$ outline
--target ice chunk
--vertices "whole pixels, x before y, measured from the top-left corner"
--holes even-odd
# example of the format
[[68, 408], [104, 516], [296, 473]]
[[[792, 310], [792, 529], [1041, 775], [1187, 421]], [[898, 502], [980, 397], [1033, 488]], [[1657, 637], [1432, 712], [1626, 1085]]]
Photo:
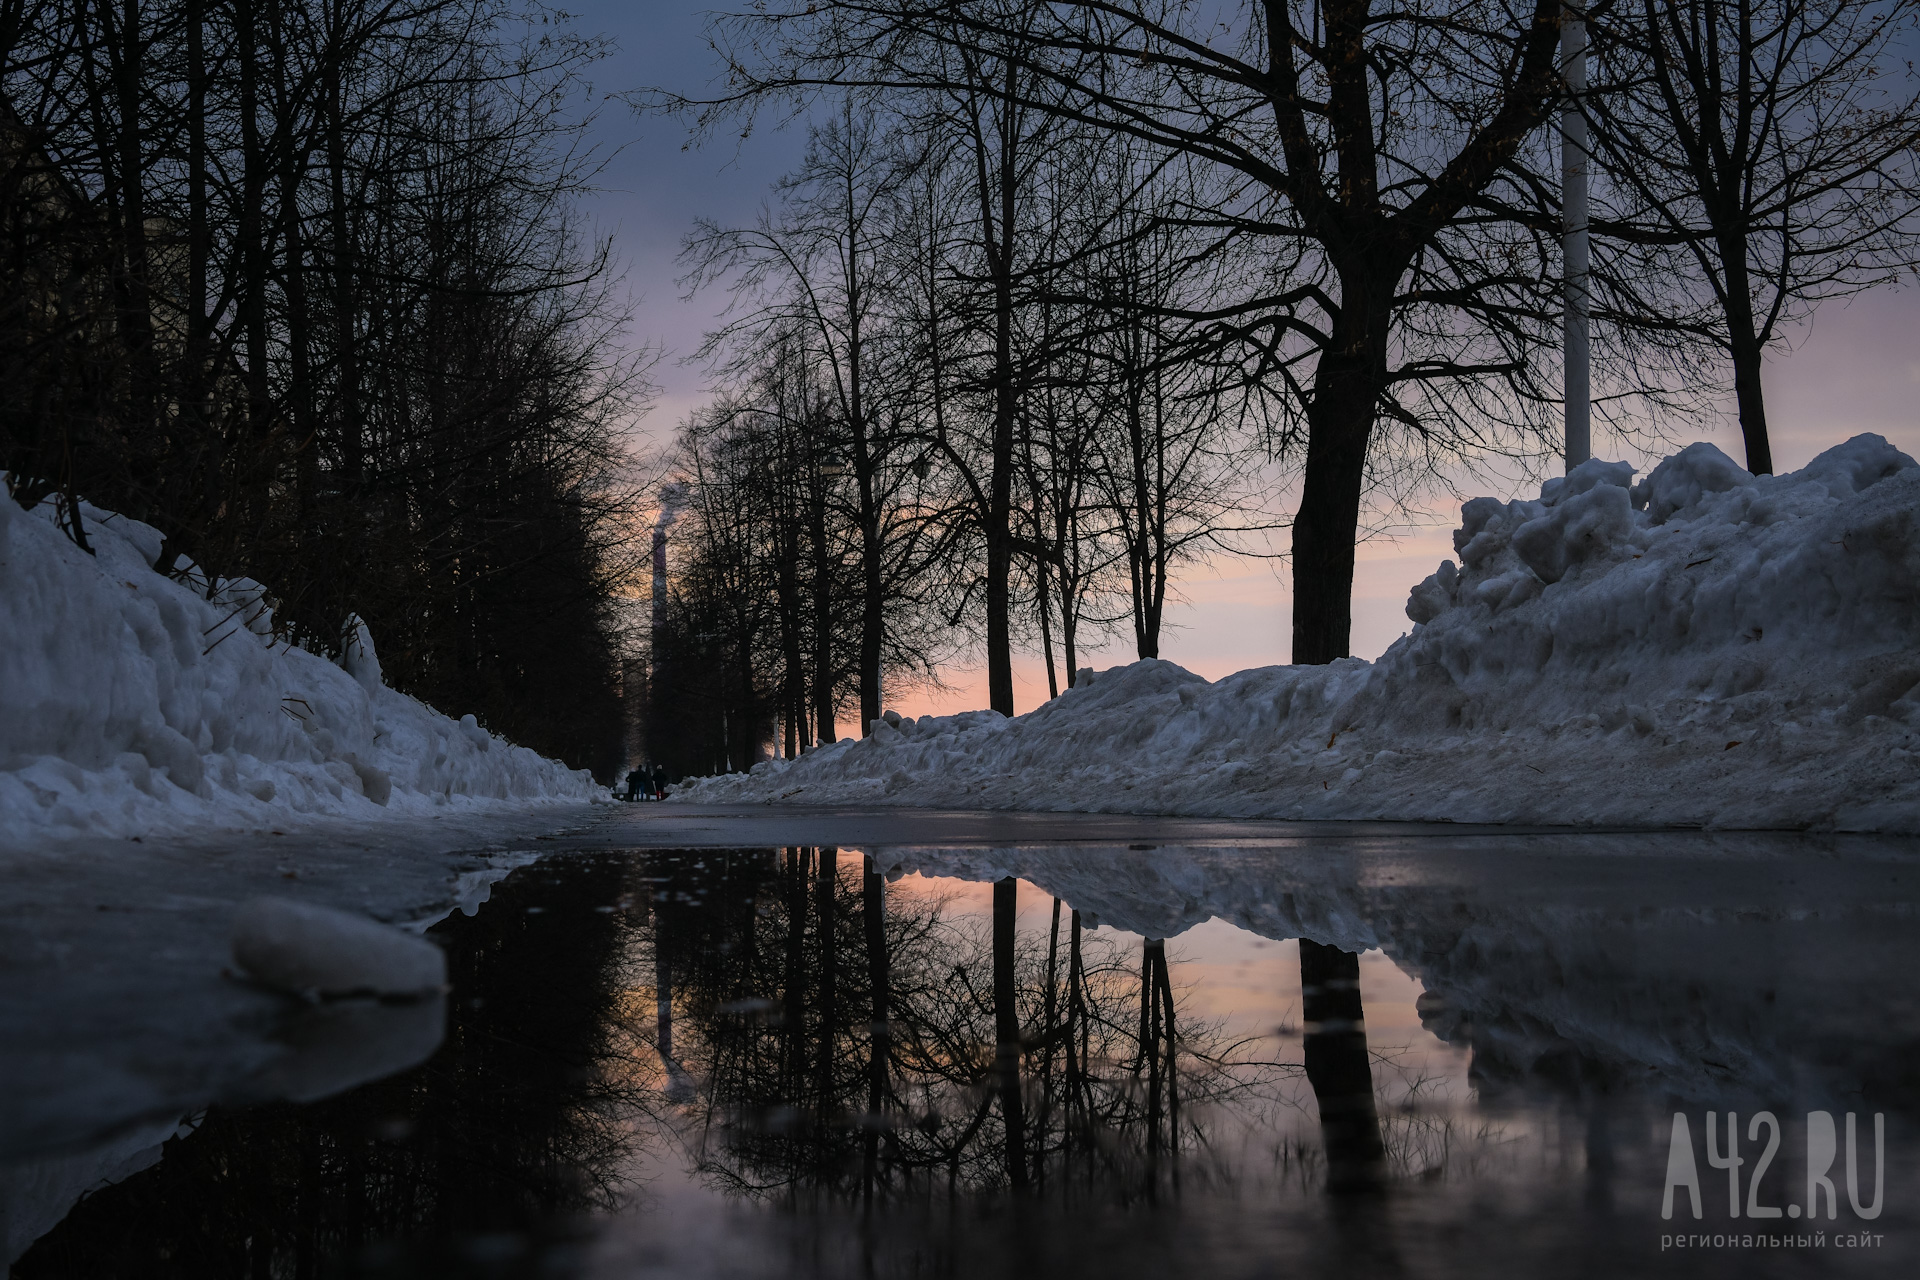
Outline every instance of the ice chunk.
[[195, 746], [176, 730], [165, 724], [144, 726], [132, 741], [136, 749], [154, 768], [166, 768], [169, 781], [189, 793], [197, 790], [204, 776], [203, 759]]
[[1651, 525], [1663, 524], [1673, 515], [1693, 506], [1706, 495], [1752, 484], [1755, 478], [1710, 442], [1696, 442], [1658, 464], [1645, 480], [1633, 489], [1634, 506], [1644, 510]]
[[1597, 485], [1557, 503], [1544, 515], [1515, 529], [1510, 542], [1513, 553], [1545, 583], [1556, 583], [1578, 564], [1603, 557], [1633, 533], [1634, 515], [1627, 489], [1610, 482]]
[[1412, 589], [1406, 609], [1407, 616], [1416, 623], [1425, 623], [1436, 617], [1453, 603], [1455, 589], [1458, 579], [1458, 571], [1453, 561], [1447, 560], [1441, 563], [1438, 570]]
[[265, 1065], [236, 1092], [244, 1099], [255, 1098], [310, 1102], [412, 1067], [430, 1057], [445, 1037], [445, 999], [435, 998], [398, 1002], [363, 999], [335, 1001], [305, 1011], [277, 1035], [289, 1052]]
[[1626, 462], [1609, 462], [1591, 458], [1579, 464], [1565, 476], [1548, 479], [1542, 486], [1541, 501], [1543, 505], [1550, 507], [1604, 484], [1625, 489], [1631, 487], [1634, 468]]
[[1857, 436], [1818, 455], [1805, 468], [1794, 474], [1796, 480], [1821, 482], [1836, 494], [1856, 493], [1918, 464], [1879, 435], [1870, 433]]
[[241, 905], [235, 917], [232, 939], [233, 959], [249, 976], [271, 987], [312, 997], [334, 997], [359, 994], [398, 996], [437, 992], [446, 985], [445, 954], [430, 942], [375, 921], [326, 907], [275, 897], [260, 897]]
[[369, 694], [378, 691], [383, 685], [382, 671], [369, 628], [357, 614], [350, 614], [343, 627], [340, 664]]
[[460, 718], [458, 726], [464, 737], [481, 752], [487, 751], [491, 744], [491, 735], [479, 725], [476, 717], [469, 712]]

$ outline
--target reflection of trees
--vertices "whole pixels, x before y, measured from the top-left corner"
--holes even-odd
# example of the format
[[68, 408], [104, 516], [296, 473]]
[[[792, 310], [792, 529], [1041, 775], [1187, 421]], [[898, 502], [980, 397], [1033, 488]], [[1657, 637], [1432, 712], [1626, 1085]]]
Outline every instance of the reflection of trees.
[[169, 1143], [162, 1162], [88, 1198], [14, 1265], [14, 1280], [41, 1278], [308, 1276], [330, 1274], [369, 1245], [392, 1239], [434, 1243], [472, 1234], [537, 1234], [568, 1218], [611, 1203], [632, 1141], [618, 1114], [623, 1099], [604, 1082], [605, 1019], [615, 996], [623, 921], [603, 910], [621, 888], [620, 863], [589, 862], [548, 884], [546, 868], [530, 868], [502, 883], [478, 917], [452, 916], [431, 932], [446, 945], [453, 988], [446, 1040], [426, 1065], [318, 1104], [210, 1112], [192, 1134]]
[[1359, 982], [1358, 955], [1303, 938], [1299, 942], [1306, 1073], [1318, 1105], [1328, 1169], [1327, 1188], [1337, 1194], [1378, 1187], [1385, 1155], [1375, 1103]]
[[650, 949], [671, 951], [678, 1044], [705, 1087], [683, 1123], [700, 1169], [714, 1183], [746, 1194], [861, 1198], [1032, 1185], [1150, 1193], [1168, 1151], [1200, 1149], [1218, 1105], [1236, 1097], [1266, 1097], [1285, 1067], [1249, 1060], [1215, 1028], [1181, 1013], [1161, 942], [1136, 950], [1083, 931], [1079, 915], [1056, 904], [1045, 939], [1015, 930], [1016, 883], [993, 886], [993, 912], [985, 921], [952, 910], [946, 898], [894, 894], [868, 858], [857, 874], [841, 874], [842, 858], [832, 850], [788, 849], [750, 894], [737, 864], [708, 853], [647, 854], [653, 886]]

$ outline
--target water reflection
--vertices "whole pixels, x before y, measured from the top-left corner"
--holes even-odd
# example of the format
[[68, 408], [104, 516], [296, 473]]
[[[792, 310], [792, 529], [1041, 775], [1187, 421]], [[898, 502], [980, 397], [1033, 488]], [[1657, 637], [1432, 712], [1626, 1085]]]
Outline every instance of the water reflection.
[[[1886, 1113], [1889, 1247], [1869, 1260], [1891, 1268], [1912, 1260], [1909, 1134], [1920, 1011], [1891, 980], [1920, 957], [1898, 860], [1779, 865], [1708, 859], [1692, 869], [1545, 859], [1455, 866], [1258, 849], [882, 851], [791, 848], [646, 852], [553, 861], [515, 874], [477, 916], [441, 925], [456, 979], [445, 1044], [426, 1066], [327, 1102], [211, 1114], [156, 1166], [88, 1199], [20, 1263], [15, 1276], [427, 1274], [731, 1275], [1267, 1274], [1277, 1263], [1356, 1274], [1474, 1274], [1505, 1265], [1526, 1274], [1754, 1274], [1780, 1260], [1741, 1253], [1662, 1255], [1659, 1209], [1675, 1109], [1774, 1110], [1787, 1122], [1772, 1203], [1791, 1197], [1806, 1111]], [[1848, 1272], [1852, 1259], [1780, 1254], [1791, 1270]]]
[[1326, 1155], [1328, 1191], [1338, 1194], [1379, 1190], [1385, 1155], [1375, 1103], [1360, 987], [1358, 954], [1302, 938], [1298, 943], [1304, 1025], [1304, 1067], [1315, 1096]]
[[[1202, 1019], [1180, 1019], [1162, 942], [1150, 941], [1134, 954], [1112, 938], [1089, 938], [1078, 915], [1057, 902], [1044, 940], [1016, 927], [1019, 885], [1009, 878], [992, 885], [989, 910], [975, 914], [938, 889], [894, 894], [871, 859], [827, 849], [783, 849], [757, 892], [721, 889], [751, 855], [671, 853], [642, 856], [646, 911], [634, 938], [637, 971], [676, 974], [675, 986], [650, 992], [672, 1037], [677, 1066], [701, 1085], [674, 1121], [699, 1177], [732, 1193], [769, 1199], [916, 1200], [933, 1191], [1022, 1191], [1037, 1184], [1110, 1185], [1151, 1195], [1159, 1153], [1203, 1143], [1209, 1114], [1190, 1105], [1257, 1091], [1286, 1068], [1248, 1053]], [[635, 1060], [656, 1056], [635, 1043]]]

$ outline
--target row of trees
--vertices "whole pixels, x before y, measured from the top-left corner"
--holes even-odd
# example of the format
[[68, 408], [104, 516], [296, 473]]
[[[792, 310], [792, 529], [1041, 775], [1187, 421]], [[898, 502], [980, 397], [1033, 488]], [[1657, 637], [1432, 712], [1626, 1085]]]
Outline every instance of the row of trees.
[[954, 649], [984, 649], [991, 707], [1012, 714], [1011, 651], [1037, 640], [1056, 689], [1087, 636], [1131, 623], [1138, 654], [1155, 657], [1169, 576], [1185, 557], [1261, 549], [1277, 493], [1292, 488], [1293, 661], [1315, 663], [1347, 655], [1355, 545], [1368, 523], [1448, 468], [1497, 456], [1536, 458], [1558, 445], [1561, 208], [1554, 113], [1569, 101], [1559, 59], [1563, 20], [1586, 18], [1595, 68], [1580, 104], [1594, 139], [1593, 292], [1600, 408], [1619, 433], [1654, 435], [1732, 383], [1753, 470], [1770, 471], [1760, 360], [1818, 301], [1898, 278], [1916, 263], [1916, 87], [1893, 60], [1916, 28], [1910, 0], [1638, 0], [1577, 11], [1554, 0], [1401, 6], [1377, 14], [1367, 0], [1201, 6], [1170, 0], [793, 0], [718, 16], [711, 33], [731, 72], [721, 101], [646, 97], [646, 106], [696, 111], [707, 128], [773, 109], [809, 115], [810, 152], [755, 227], [702, 226], [686, 246], [691, 285], [732, 288], [737, 308], [705, 347], [721, 394], [680, 441], [691, 489], [668, 646], [655, 670], [679, 726], [727, 721], [730, 737], [697, 748], [706, 768], [745, 764], [778, 720], [787, 752], [833, 737], [835, 707], [879, 715], [883, 684], [930, 677]]
[[884, 688], [937, 680], [941, 664], [984, 634], [994, 703], [1010, 710], [1012, 646], [1039, 639], [1053, 692], [1070, 683], [1081, 652], [1117, 630], [1130, 630], [1140, 655], [1157, 657], [1168, 590], [1179, 565], [1222, 548], [1258, 552], [1279, 520], [1266, 510], [1267, 406], [1230, 362], [1182, 358], [1193, 323], [1180, 317], [1261, 264], [1250, 255], [1212, 251], [1209, 232], [1148, 214], [1197, 202], [1196, 172], [1151, 165], [1132, 145], [1033, 123], [1030, 136], [1012, 140], [985, 98], [921, 119], [890, 115], [874, 100], [849, 97], [812, 132], [803, 165], [780, 186], [780, 203], [749, 228], [700, 225], [684, 249], [691, 284], [732, 290], [727, 322], [702, 347], [720, 393], [683, 431], [677, 461], [691, 482], [687, 523], [679, 530], [674, 623], [657, 658], [677, 726], [714, 720], [713, 699], [741, 732], [716, 765], [746, 761], [777, 718], [787, 753], [834, 739], [837, 713], [855, 707], [862, 725], [881, 714]]
[[616, 586], [629, 569], [620, 431], [643, 371], [613, 343], [624, 313], [610, 286], [608, 247], [582, 237], [571, 204], [594, 170], [576, 100], [598, 45], [570, 35], [559, 13], [489, 0], [12, 0], [0, 7], [0, 183], [6, 240], [0, 299], [0, 467], [17, 502], [57, 501], [75, 541], [87, 545], [78, 496], [155, 524], [168, 538], [158, 569], [253, 577], [274, 587], [287, 638], [330, 653], [348, 616], [368, 621], [395, 684], [570, 762], [611, 772], [622, 750]]

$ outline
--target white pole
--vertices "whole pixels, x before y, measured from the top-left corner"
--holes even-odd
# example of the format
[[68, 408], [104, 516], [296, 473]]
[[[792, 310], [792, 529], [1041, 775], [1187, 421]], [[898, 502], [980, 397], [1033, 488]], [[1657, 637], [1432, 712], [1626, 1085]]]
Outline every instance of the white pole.
[[1591, 456], [1589, 343], [1588, 126], [1581, 107], [1586, 87], [1586, 31], [1582, 12], [1569, 4], [1564, 7], [1560, 49], [1569, 97], [1562, 114], [1563, 242], [1564, 281], [1563, 333], [1565, 468], [1569, 472]]

